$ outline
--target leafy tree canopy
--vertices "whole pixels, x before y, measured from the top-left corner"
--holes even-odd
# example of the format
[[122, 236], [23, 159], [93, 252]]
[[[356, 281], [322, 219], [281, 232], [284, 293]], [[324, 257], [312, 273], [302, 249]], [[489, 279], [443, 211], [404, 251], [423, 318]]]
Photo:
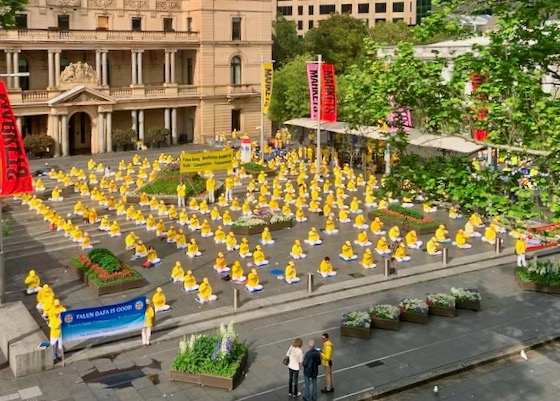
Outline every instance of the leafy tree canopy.
[[17, 12], [20, 12], [25, 10], [28, 0], [0, 0], [0, 10], [1, 8], [0, 17], [0, 27], [4, 28], [9, 28], [15, 26], [15, 16]]
[[296, 21], [287, 21], [283, 15], [279, 14], [273, 26], [273, 45], [272, 52], [274, 60], [275, 60], [276, 68], [279, 68], [287, 62], [291, 60], [295, 57], [303, 53], [303, 40], [298, 36], [296, 28]]

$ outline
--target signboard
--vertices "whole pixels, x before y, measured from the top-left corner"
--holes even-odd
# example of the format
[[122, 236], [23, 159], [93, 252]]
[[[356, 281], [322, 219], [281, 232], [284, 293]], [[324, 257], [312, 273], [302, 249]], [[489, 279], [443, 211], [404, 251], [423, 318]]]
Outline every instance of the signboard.
[[233, 155], [233, 150], [229, 149], [230, 150], [212, 151], [193, 153], [182, 153], [180, 159], [180, 173], [186, 173], [201, 172], [205, 170], [224, 170], [232, 167]]
[[145, 321], [146, 297], [140, 297], [124, 303], [104, 306], [66, 311], [61, 314], [62, 326], [62, 339], [64, 342], [85, 340], [88, 339], [116, 335], [133, 331], [140, 331], [144, 326]]
[[261, 112], [264, 114], [267, 114], [269, 109], [271, 99], [273, 84], [273, 67], [272, 62], [265, 62], [262, 66], [262, 73], [261, 96], [261, 102], [262, 108]]

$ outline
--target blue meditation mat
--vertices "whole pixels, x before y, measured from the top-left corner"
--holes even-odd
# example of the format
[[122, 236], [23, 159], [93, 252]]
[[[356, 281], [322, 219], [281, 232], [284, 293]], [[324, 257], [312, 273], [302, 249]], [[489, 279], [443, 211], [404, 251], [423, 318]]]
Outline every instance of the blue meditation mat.
[[279, 276], [284, 274], [284, 271], [281, 269], [272, 269], [270, 272], [271, 274], [275, 276]]

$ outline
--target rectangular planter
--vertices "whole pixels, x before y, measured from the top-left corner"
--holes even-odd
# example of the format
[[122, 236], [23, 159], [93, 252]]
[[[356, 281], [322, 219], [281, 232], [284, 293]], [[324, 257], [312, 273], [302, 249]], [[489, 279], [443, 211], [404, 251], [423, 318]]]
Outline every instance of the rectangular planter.
[[407, 231], [413, 229], [415, 230], [418, 236], [429, 234], [433, 234], [438, 227], [441, 223], [437, 221], [425, 225], [421, 227], [419, 227], [409, 224], [410, 223], [405, 224], [405, 220], [404, 215], [401, 219], [393, 216], [386, 215], [381, 212], [374, 211], [369, 213], [369, 217], [373, 220], [375, 217], [379, 217], [386, 227], [395, 225], [399, 227], [402, 231]]
[[390, 330], [395, 331], [399, 331], [400, 325], [400, 321], [397, 319], [392, 320], [390, 319], [383, 319], [372, 317], [372, 327], [380, 329]]
[[560, 294], [560, 285], [547, 285], [536, 282], [525, 282], [520, 279], [516, 273], [514, 273], [516, 277], [516, 281], [518, 285], [522, 290], [527, 291], [541, 292], [545, 293], [556, 294]]
[[92, 280], [88, 280], [87, 284], [92, 291], [93, 291], [95, 295], [100, 296], [104, 295], [117, 293], [128, 290], [141, 287], [145, 285], [145, 281], [142, 277], [140, 279], [117, 283], [104, 286], [97, 286]]
[[79, 269], [73, 264], [71, 264], [71, 269], [75, 272], [78, 277], [78, 278], [80, 281], [85, 283], [85, 275], [83, 271]]
[[353, 327], [342, 325], [341, 326], [341, 330], [340, 332], [341, 336], [358, 338], [369, 339], [371, 334], [371, 330], [370, 328], [358, 327]]
[[170, 381], [182, 382], [223, 389], [231, 391], [235, 388], [247, 363], [248, 357], [248, 353], [245, 353], [237, 370], [233, 377], [225, 377], [203, 374], [194, 374], [187, 372], [178, 371], [171, 369], [169, 373], [169, 377]]
[[428, 314], [426, 313], [409, 312], [405, 311], [401, 311], [400, 316], [400, 320], [403, 321], [414, 323], [423, 324], [427, 324], [428, 320]]
[[476, 301], [464, 300], [456, 299], [456, 308], [459, 309], [463, 309], [475, 311], [480, 311], [481, 309], [481, 304], [480, 300]]
[[232, 227], [231, 231], [237, 235], [251, 235], [258, 234], [263, 232], [265, 227], [269, 227], [269, 231], [275, 231], [293, 227], [293, 220], [290, 222], [285, 222], [266, 225], [259, 226], [255, 227]]
[[456, 308], [445, 307], [437, 306], [429, 306], [429, 313], [432, 315], [440, 316], [444, 317], [453, 318], [457, 316]]

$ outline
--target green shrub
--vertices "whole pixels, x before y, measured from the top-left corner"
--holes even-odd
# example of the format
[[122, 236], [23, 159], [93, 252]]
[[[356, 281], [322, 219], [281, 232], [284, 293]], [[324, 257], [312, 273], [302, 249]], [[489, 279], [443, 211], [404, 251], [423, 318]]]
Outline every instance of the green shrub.
[[392, 204], [388, 206], [388, 209], [394, 212], [399, 213], [405, 216], [411, 217], [418, 220], [422, 220], [424, 218], [423, 214], [415, 210], [408, 208], [403, 207], [399, 205], [393, 204]]
[[255, 171], [259, 172], [261, 171], [268, 170], [268, 167], [259, 164], [257, 163], [251, 162], [243, 165], [246, 170], [251, 171]]
[[93, 250], [89, 252], [88, 257], [90, 261], [97, 264], [106, 271], [110, 273], [118, 272], [121, 268], [121, 262], [112, 252], [107, 249], [102, 248], [98, 248]]
[[[180, 181], [181, 176], [179, 170], [170, 170], [166, 169], [158, 173], [157, 178], [145, 185], [139, 192], [145, 192], [146, 194], [167, 195], [177, 195], [176, 189]], [[191, 176], [183, 175], [183, 181], [186, 185], [187, 191], [186, 197], [195, 196], [205, 191], [206, 185], [206, 180], [201, 175], [196, 174]]]

